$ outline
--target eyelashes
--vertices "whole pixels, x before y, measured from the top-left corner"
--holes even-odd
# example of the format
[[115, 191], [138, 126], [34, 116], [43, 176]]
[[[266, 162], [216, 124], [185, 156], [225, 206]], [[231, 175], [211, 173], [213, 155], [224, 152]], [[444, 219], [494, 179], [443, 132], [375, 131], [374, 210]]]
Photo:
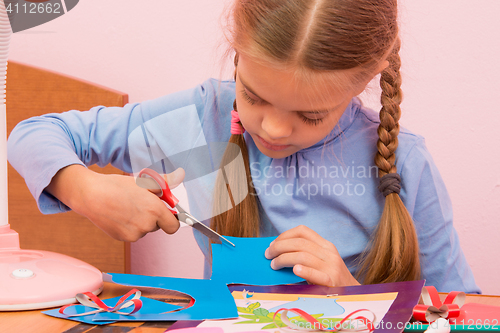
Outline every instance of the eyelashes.
[[323, 122], [323, 119], [321, 118], [316, 119], [308, 118], [302, 115], [300, 115], [302, 121], [307, 124], [310, 125], [318, 125]]
[[249, 104], [254, 105], [258, 102], [258, 101], [252, 98], [248, 95], [244, 89], [242, 89], [241, 92], [242, 95]]
[[[322, 123], [323, 122], [323, 118], [309, 118], [305, 116], [299, 112], [298, 115], [303, 122], [308, 125], [318, 125]], [[261, 102], [249, 96], [245, 90], [246, 89], [241, 89], [241, 94], [246, 101], [251, 105], [259, 104]]]

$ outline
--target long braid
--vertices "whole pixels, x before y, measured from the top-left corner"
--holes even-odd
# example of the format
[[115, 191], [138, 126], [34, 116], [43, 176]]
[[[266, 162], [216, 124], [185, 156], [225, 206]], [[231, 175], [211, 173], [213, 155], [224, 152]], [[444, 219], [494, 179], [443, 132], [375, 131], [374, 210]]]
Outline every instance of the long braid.
[[396, 173], [397, 171], [395, 164], [395, 152], [398, 145], [399, 121], [401, 114], [400, 102], [402, 102], [401, 77], [399, 70], [401, 64], [399, 56], [399, 39], [396, 46], [395, 44], [392, 54], [388, 57], [389, 65], [381, 74], [380, 83], [382, 89], [381, 100], [382, 108], [379, 115], [380, 119], [380, 124], [377, 131], [379, 138], [377, 144], [378, 152], [375, 158], [375, 162], [379, 169], [379, 178], [389, 173]]
[[[392, 52], [388, 59], [389, 65], [381, 74], [380, 84], [382, 89], [380, 119], [378, 130], [379, 139], [377, 143], [378, 152], [375, 158], [375, 162], [379, 169], [379, 175], [381, 179], [381, 187], [386, 187], [383, 183], [390, 183], [396, 188], [385, 193], [386, 197], [382, 215], [369, 251], [364, 258], [359, 275], [366, 284], [413, 280], [418, 279], [421, 273], [419, 260], [418, 241], [412, 219], [399, 196], [400, 180], [395, 163], [395, 152], [398, 145], [399, 121], [401, 113], [400, 104], [402, 100], [399, 48], [400, 44], [399, 38], [395, 44]], [[379, 188], [382, 192], [385, 188]]]

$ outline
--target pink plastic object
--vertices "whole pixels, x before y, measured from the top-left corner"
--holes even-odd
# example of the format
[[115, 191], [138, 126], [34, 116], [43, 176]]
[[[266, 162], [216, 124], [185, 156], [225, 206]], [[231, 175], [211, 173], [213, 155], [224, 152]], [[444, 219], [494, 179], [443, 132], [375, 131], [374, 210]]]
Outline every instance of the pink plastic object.
[[0, 226], [0, 311], [14, 311], [56, 307], [75, 302], [76, 294], [90, 291], [97, 295], [103, 290], [102, 273], [94, 267], [80, 260], [64, 255], [46, 251], [30, 250], [23, 250], [19, 248], [19, 236], [15, 231], [11, 230], [9, 225]]

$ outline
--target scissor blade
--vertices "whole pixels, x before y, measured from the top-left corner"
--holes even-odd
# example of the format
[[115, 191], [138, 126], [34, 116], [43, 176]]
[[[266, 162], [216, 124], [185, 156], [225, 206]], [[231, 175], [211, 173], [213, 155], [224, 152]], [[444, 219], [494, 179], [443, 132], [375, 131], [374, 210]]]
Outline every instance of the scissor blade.
[[191, 226], [194, 228], [211, 239], [215, 242], [219, 244], [223, 241], [227, 244], [232, 246], [235, 247], [235, 245], [224, 237], [216, 232], [212, 229], [206, 226], [200, 222], [196, 222]]
[[236, 246], [227, 239], [212, 229], [200, 222], [188, 213], [179, 213], [177, 215], [180, 221], [182, 221], [199, 231], [217, 244], [221, 244], [223, 242], [234, 247]]

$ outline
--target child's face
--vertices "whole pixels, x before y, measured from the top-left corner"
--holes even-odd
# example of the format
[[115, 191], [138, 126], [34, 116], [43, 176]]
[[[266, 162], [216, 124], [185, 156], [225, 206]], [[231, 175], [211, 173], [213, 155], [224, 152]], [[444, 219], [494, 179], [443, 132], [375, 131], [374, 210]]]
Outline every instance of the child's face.
[[236, 96], [238, 111], [242, 125], [252, 137], [259, 150], [264, 154], [273, 158], [284, 158], [300, 150], [311, 146], [323, 139], [331, 132], [353, 97], [361, 92], [365, 86], [340, 92], [334, 85], [318, 84], [310, 84], [295, 76], [293, 71], [282, 71], [263, 65], [251, 60], [251, 58], [240, 55], [237, 69]]

